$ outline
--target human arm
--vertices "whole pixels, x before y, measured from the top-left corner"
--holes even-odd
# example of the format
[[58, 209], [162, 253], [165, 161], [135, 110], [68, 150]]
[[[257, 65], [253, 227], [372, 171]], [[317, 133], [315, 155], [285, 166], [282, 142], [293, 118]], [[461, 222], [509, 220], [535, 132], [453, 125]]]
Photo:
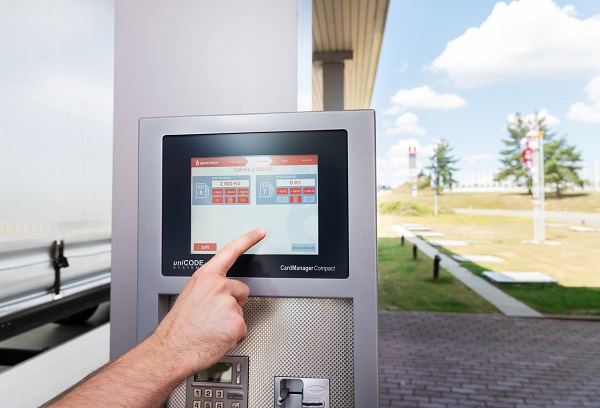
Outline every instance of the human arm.
[[226, 273], [239, 256], [266, 236], [264, 229], [256, 229], [232, 241], [208, 262], [194, 273], [182, 290], [173, 307], [150, 336], [137, 346], [103, 368], [72, 390], [49, 405], [51, 407], [101, 406], [160, 407], [173, 389], [188, 377], [211, 366], [244, 339], [247, 333], [242, 308], [249, 294], [249, 288], [242, 282], [226, 278]]

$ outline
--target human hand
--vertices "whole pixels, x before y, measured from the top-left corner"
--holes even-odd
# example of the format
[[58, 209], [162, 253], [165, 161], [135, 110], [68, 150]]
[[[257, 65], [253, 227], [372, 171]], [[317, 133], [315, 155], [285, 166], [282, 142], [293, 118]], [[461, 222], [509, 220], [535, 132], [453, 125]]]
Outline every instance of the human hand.
[[227, 272], [240, 255], [264, 238], [266, 234], [265, 229], [256, 229], [232, 241], [208, 262], [194, 273], [181, 292], [174, 306], [158, 326], [154, 333], [139, 345], [95, 372], [74, 388], [56, 398], [45, 406], [66, 408], [84, 406], [91, 401], [98, 406], [126, 406], [157, 407], [162, 406], [169, 395], [184, 379], [214, 365], [219, 359], [239, 343], [247, 334], [242, 308], [249, 295], [249, 287], [242, 282], [225, 278]]
[[178, 370], [183, 370], [184, 378], [210, 367], [246, 337], [247, 330], [243, 317], [242, 308], [249, 295], [249, 287], [238, 280], [227, 279], [226, 274], [238, 257], [265, 237], [266, 233], [264, 229], [256, 229], [230, 242], [209, 261], [195, 272], [184, 287], [173, 307], [149, 339], [159, 344], [158, 350], [165, 350], [165, 355]]

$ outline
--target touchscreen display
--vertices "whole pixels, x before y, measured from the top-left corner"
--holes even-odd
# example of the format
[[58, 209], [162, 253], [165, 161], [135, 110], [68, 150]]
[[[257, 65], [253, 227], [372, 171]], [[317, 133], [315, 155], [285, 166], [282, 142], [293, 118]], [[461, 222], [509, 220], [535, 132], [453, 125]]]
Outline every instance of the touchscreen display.
[[162, 189], [162, 273], [166, 276], [189, 276], [221, 250], [233, 239], [256, 228], [264, 228], [267, 233], [265, 238], [241, 256], [229, 270], [228, 277], [346, 279], [348, 275], [349, 238], [348, 185], [348, 135], [346, 131], [333, 129], [308, 131], [171, 135], [163, 136]]
[[247, 252], [251, 254], [272, 255], [319, 255], [318, 168], [318, 155], [274, 155], [263, 156], [195, 157], [191, 159], [191, 254], [214, 254], [225, 246], [231, 239], [257, 227], [265, 228], [269, 232], [266, 238]]

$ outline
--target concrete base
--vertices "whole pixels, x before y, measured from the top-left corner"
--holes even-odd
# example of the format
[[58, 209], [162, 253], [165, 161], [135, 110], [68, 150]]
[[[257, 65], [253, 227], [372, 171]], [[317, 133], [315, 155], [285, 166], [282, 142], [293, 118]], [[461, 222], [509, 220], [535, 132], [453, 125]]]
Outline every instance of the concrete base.
[[504, 284], [533, 283], [555, 284], [559, 281], [551, 277], [540, 272], [535, 271], [531, 272], [498, 272], [486, 271], [482, 273], [485, 278], [495, 283]]
[[432, 240], [428, 242], [433, 246], [452, 247], [465, 247], [469, 245], [465, 242], [457, 240]]
[[444, 234], [440, 232], [430, 232], [424, 231], [426, 232], [419, 232], [417, 235], [421, 237], [439, 237], [444, 236]]
[[431, 229], [430, 227], [422, 226], [410, 226], [405, 228], [408, 230], [411, 231], [431, 231]]
[[495, 263], [504, 262], [503, 259], [495, 256], [487, 255], [453, 255], [452, 258], [459, 262], [482, 262]]
[[573, 226], [568, 229], [577, 232], [596, 232], [600, 231], [600, 229], [593, 228], [580, 226]]

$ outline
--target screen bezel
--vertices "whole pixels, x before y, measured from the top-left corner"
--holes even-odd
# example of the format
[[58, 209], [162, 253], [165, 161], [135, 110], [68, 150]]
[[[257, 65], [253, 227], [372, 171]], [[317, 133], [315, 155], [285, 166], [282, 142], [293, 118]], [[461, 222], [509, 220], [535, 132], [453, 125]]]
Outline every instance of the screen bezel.
[[[276, 278], [306, 278], [347, 279], [349, 274], [348, 189], [348, 132], [342, 129], [325, 129], [327, 130], [192, 134], [178, 135], [174, 134], [164, 135], [162, 139], [163, 160], [162, 169], [162, 276], [190, 276], [197, 268], [212, 258], [213, 254], [190, 254], [191, 219], [190, 162], [193, 157], [217, 157], [238, 156], [317, 155], [319, 159], [319, 237], [319, 255], [242, 255], [229, 271], [229, 277]], [[316, 266], [327, 268], [318, 271]], [[180, 261], [188, 261], [186, 266]]]

